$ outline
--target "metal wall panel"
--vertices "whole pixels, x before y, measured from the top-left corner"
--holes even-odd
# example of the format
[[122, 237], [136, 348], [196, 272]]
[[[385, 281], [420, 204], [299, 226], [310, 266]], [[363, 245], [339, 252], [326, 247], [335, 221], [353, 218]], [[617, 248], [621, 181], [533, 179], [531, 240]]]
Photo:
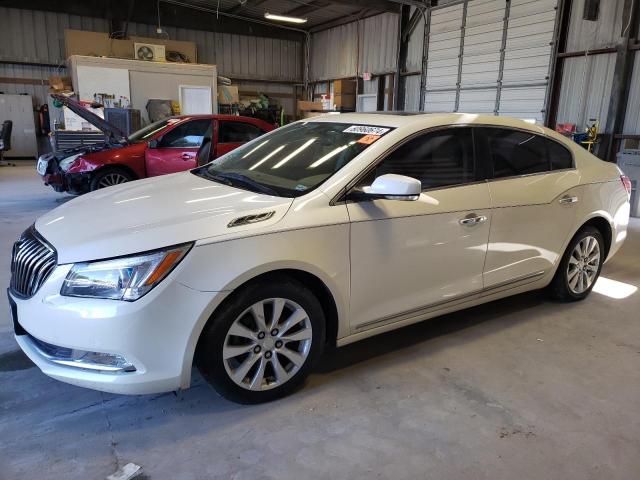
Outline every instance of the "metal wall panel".
[[623, 132], [625, 134], [640, 134], [640, 51], [635, 52], [634, 64], [627, 106]]
[[[422, 67], [422, 62], [425, 22], [424, 17], [421, 16], [414, 30], [409, 38], [407, 50], [407, 71], [420, 71]], [[412, 8], [412, 15], [415, 10], [415, 8]]]
[[392, 72], [396, 69], [398, 15], [389, 13], [371, 17], [315, 33], [311, 35], [310, 60], [310, 81], [318, 81], [341, 78], [355, 77], [357, 73], [368, 72], [375, 74]]
[[571, 123], [576, 124], [578, 130], [583, 130], [590, 119], [594, 118], [600, 121], [600, 130], [604, 131], [606, 127], [606, 119], [608, 111], [616, 53], [606, 54], [565, 59], [557, 119], [557, 123]]
[[[64, 73], [66, 69], [58, 69], [54, 67], [26, 66], [24, 65], [0, 64], [0, 77], [4, 77], [13, 79], [11, 83], [4, 83], [0, 80], [0, 92], [11, 94], [27, 94], [31, 96], [35, 105], [41, 105], [47, 102], [49, 87], [48, 80], [49, 76], [59, 74], [61, 70]], [[20, 82], [20, 79], [26, 79], [26, 82]], [[38, 79], [41, 83], [35, 83]]]
[[406, 90], [405, 95], [405, 101], [404, 110], [407, 111], [413, 111], [411, 112], [419, 111], [420, 94], [420, 75], [412, 75], [404, 77]]
[[624, 4], [624, 0], [601, 0], [598, 18], [595, 22], [582, 19], [585, 0], [572, 0], [569, 29], [567, 39], [566, 51], [571, 52], [610, 47], [614, 47], [621, 40], [622, 24], [622, 11]]
[[[216, 64], [221, 75], [251, 79], [291, 81], [302, 82], [302, 43], [297, 41], [248, 36], [171, 27], [166, 27], [170, 39], [196, 42], [198, 49], [198, 62]], [[50, 64], [65, 64], [64, 29], [73, 29], [108, 32], [108, 22], [102, 19], [49, 12], [35, 11], [0, 7], [0, 60]], [[129, 26], [129, 34], [135, 36], [156, 37], [155, 26], [131, 22]]]

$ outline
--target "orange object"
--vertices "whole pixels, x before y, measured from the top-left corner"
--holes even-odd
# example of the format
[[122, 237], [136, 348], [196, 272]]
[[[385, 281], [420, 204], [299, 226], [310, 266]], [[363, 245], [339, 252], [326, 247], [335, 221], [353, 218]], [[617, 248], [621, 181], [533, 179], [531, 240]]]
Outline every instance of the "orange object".
[[145, 286], [149, 286], [154, 284], [165, 275], [170, 268], [172, 268], [175, 263], [183, 253], [182, 251], [170, 251], [163, 259], [155, 270], [144, 283]]
[[380, 135], [373, 135], [369, 134], [371, 135], [366, 135], [360, 138], [356, 143], [370, 145], [380, 138]]

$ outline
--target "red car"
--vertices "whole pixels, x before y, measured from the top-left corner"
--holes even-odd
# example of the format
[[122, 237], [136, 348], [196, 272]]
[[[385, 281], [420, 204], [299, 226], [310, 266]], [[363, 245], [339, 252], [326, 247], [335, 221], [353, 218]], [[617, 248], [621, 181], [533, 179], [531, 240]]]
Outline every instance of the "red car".
[[104, 144], [77, 147], [43, 155], [38, 160], [37, 171], [43, 178], [46, 185], [50, 185], [57, 191], [78, 194], [138, 179], [187, 170], [197, 166], [197, 153], [204, 137], [211, 138], [212, 142], [208, 149], [208, 160], [212, 160], [271, 130], [275, 127], [259, 119], [229, 115], [195, 115], [171, 117], [151, 124], [127, 137], [117, 128], [91, 112], [74, 100], [60, 95], [52, 95], [60, 102], [105, 133], [107, 140]]

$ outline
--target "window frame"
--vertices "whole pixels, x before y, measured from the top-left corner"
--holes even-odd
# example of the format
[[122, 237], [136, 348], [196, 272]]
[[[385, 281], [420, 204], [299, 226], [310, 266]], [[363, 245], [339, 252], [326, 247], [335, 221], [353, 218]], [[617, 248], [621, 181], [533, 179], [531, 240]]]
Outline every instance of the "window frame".
[[[217, 144], [223, 145], [227, 145], [244, 144], [254, 140], [269, 132], [264, 130], [259, 126], [251, 122], [240, 120], [225, 120], [217, 119]], [[241, 142], [224, 142], [220, 141], [222, 127], [224, 123], [237, 124], [241, 124], [250, 126], [256, 128], [260, 133], [258, 136], [250, 140], [245, 141]]]
[[[212, 125], [213, 120], [205, 118], [193, 118], [188, 120], [174, 124], [173, 128], [172, 128], [166, 132], [163, 132], [158, 140], [158, 148], [167, 149], [176, 149], [195, 148], [199, 149], [201, 146], [161, 146], [162, 142], [165, 136], [170, 133], [177, 128], [192, 122], [201, 121], [209, 121], [210, 125]], [[204, 141], [204, 134], [203, 139]]]
[[[539, 175], [544, 175], [572, 170], [576, 170], [576, 166], [575, 157], [573, 151], [557, 140], [545, 134], [534, 132], [530, 130], [517, 127], [481, 124], [473, 126], [482, 129], [496, 129], [516, 131], [535, 136], [540, 137], [545, 141], [545, 148], [549, 169], [545, 171], [525, 174], [512, 175], [503, 177], [495, 177], [494, 166], [488, 146], [488, 134], [484, 131], [479, 131], [477, 135], [478, 142], [476, 144], [476, 162], [479, 161], [485, 165], [486, 177], [486, 181], [490, 182], [522, 178]], [[571, 167], [560, 169], [552, 169], [552, 164], [547, 144], [547, 140], [553, 142], [568, 152], [571, 158]]]
[[[422, 192], [455, 188], [488, 182], [499, 181], [536, 175], [543, 175], [551, 173], [576, 170], [576, 165], [574, 152], [559, 141], [547, 135], [537, 133], [525, 128], [480, 123], [472, 124], [441, 125], [424, 129], [413, 133], [389, 148], [375, 159], [364, 169], [358, 174], [338, 193], [329, 202], [330, 206], [356, 202], [347, 198], [363, 177], [365, 177], [392, 153], [399, 148], [416, 137], [441, 130], [456, 128], [471, 128], [472, 132], [473, 148], [474, 159], [476, 168], [476, 176], [483, 178], [473, 182], [427, 189], [423, 189]], [[476, 132], [476, 128], [497, 128], [513, 130], [540, 136], [556, 143], [569, 152], [572, 160], [572, 168], [550, 170], [546, 172], [541, 172], [508, 177], [493, 178], [493, 163], [479, 143], [481, 132]]]

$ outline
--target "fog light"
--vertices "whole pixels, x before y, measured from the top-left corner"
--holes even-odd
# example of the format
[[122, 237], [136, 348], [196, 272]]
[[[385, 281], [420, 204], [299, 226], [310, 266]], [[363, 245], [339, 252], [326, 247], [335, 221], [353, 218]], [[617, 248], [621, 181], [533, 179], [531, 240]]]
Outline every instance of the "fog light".
[[72, 349], [58, 346], [47, 343], [29, 335], [34, 345], [45, 358], [51, 362], [62, 365], [79, 368], [110, 372], [132, 372], [136, 371], [134, 365], [121, 355]]

